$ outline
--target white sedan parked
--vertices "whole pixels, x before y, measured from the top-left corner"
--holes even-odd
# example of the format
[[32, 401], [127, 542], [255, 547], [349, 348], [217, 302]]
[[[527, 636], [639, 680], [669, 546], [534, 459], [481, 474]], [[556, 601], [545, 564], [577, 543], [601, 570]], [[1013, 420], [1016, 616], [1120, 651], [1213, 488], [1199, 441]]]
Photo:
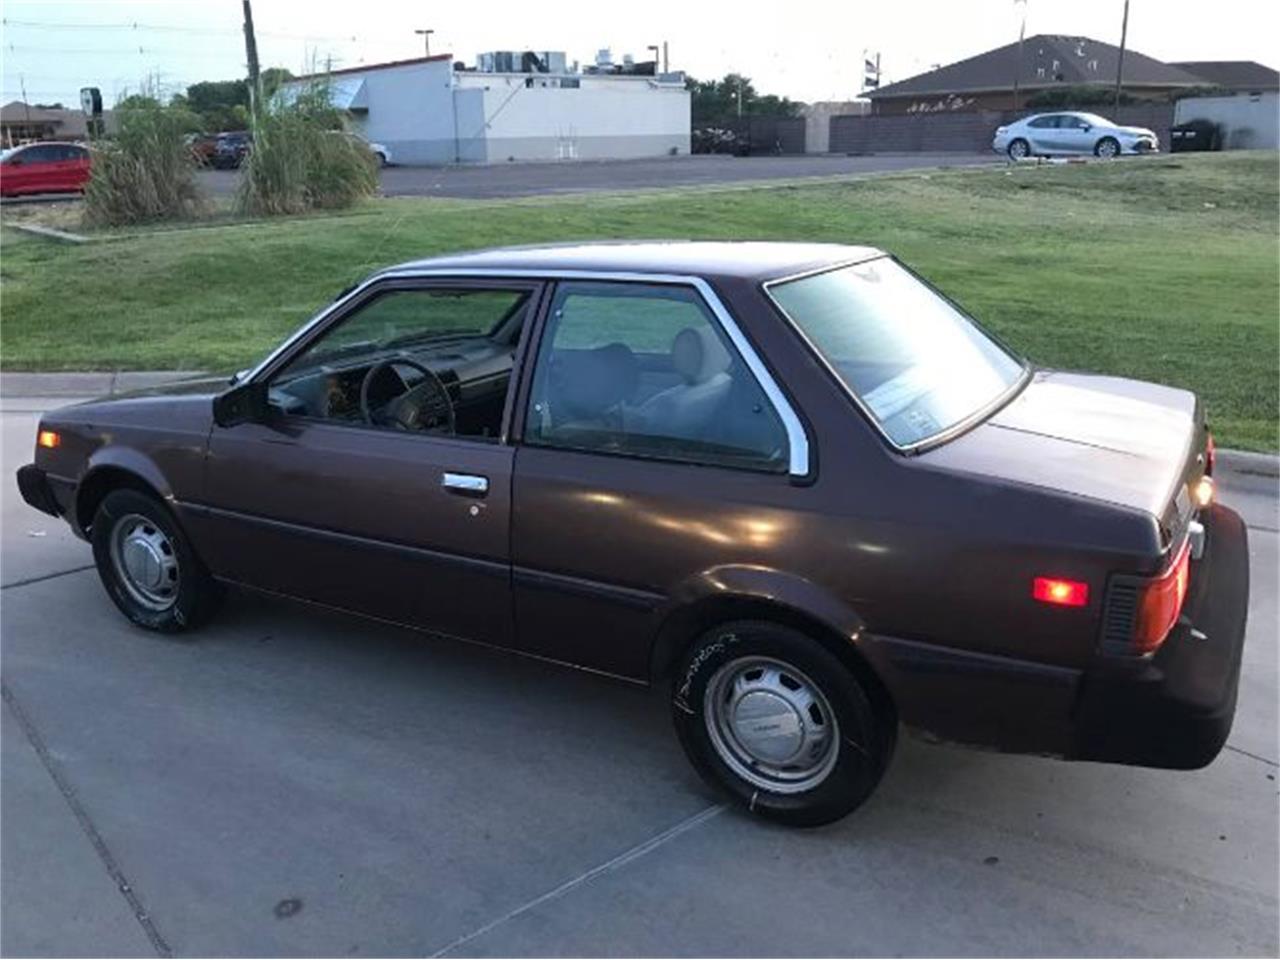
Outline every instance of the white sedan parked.
[[1035, 156], [1090, 154], [1109, 159], [1122, 154], [1137, 154], [1155, 152], [1159, 149], [1158, 137], [1151, 129], [1120, 126], [1098, 115], [1082, 112], [1060, 112], [1029, 116], [1009, 125], [997, 128], [992, 145], [994, 151], [1007, 153], [1013, 159]]

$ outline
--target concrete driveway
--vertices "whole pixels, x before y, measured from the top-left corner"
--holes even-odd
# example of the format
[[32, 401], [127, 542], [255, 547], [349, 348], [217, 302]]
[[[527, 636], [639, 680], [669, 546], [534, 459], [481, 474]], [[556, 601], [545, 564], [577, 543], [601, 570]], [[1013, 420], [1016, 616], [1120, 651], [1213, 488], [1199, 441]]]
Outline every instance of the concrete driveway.
[[15, 493], [11, 470], [29, 458], [38, 411], [66, 400], [4, 399], [0, 633], [3, 645], [2, 952], [6, 955], [1007, 955], [1275, 955], [1277, 951], [1277, 520], [1273, 480], [1226, 485], [1224, 495], [1250, 522], [1254, 591], [1238, 717], [1227, 750], [1203, 772], [1176, 773], [993, 755], [903, 741], [881, 790], [863, 809], [835, 826], [807, 832], [772, 827], [725, 808], [694, 776], [673, 740], [662, 696], [593, 676], [280, 602], [235, 596], [217, 622], [191, 640], [166, 640], [126, 626], [87, 567], [90, 552], [61, 523], [24, 507]]
[[[912, 153], [858, 156], [826, 155], [739, 158], [730, 156], [706, 155], [629, 160], [498, 164], [482, 166], [430, 167], [390, 167], [381, 171], [382, 192], [388, 196], [434, 196], [477, 199], [515, 197], [563, 193], [632, 190], [883, 173], [914, 169], [980, 165], [1005, 162], [994, 154]], [[212, 195], [229, 195], [236, 189], [237, 171], [204, 170], [199, 173], [200, 182]]]

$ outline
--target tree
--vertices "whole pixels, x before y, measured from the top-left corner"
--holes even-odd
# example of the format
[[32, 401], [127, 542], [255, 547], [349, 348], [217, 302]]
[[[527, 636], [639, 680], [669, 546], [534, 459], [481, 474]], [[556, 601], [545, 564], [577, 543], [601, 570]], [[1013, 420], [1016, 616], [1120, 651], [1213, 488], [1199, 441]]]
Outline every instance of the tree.
[[694, 128], [727, 125], [741, 116], [797, 116], [803, 104], [775, 95], [761, 95], [755, 89], [750, 78], [732, 72], [720, 80], [700, 81], [690, 77], [688, 84], [691, 94], [692, 124]]
[[293, 79], [293, 74], [287, 68], [279, 67], [271, 67], [262, 71], [261, 78], [264, 98], [271, 98], [283, 84]]

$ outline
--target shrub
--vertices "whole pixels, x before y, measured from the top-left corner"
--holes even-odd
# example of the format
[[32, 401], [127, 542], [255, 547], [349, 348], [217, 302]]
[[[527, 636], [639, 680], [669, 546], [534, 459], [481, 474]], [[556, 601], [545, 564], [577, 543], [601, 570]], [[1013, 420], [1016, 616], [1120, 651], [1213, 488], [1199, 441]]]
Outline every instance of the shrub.
[[89, 226], [117, 226], [190, 217], [202, 210], [204, 203], [194, 177], [194, 165], [185, 134], [199, 127], [194, 115], [179, 107], [160, 105], [153, 97], [137, 96], [128, 98], [116, 111], [120, 132], [112, 139], [92, 143], [92, 171], [85, 195], [84, 220]]
[[367, 144], [342, 130], [341, 114], [331, 106], [327, 87], [321, 83], [291, 97], [278, 96], [261, 108], [253, 128], [254, 145], [242, 165], [242, 176], [237, 199], [241, 212], [255, 216], [299, 213], [315, 209], [346, 208], [375, 193], [378, 186], [377, 163]]

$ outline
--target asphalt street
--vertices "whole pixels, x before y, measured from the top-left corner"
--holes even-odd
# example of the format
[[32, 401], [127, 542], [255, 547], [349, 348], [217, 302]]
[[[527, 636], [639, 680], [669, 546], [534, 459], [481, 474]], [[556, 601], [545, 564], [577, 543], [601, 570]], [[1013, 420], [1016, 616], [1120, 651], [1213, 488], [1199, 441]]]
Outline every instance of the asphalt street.
[[[994, 154], [912, 153], [857, 156], [817, 155], [743, 158], [717, 155], [701, 155], [630, 160], [492, 164], [439, 167], [390, 167], [381, 171], [382, 192], [388, 196], [431, 196], [478, 199], [517, 197], [563, 193], [638, 190], [790, 179], [885, 173], [914, 169], [1001, 163], [1005, 161]], [[233, 193], [238, 175], [236, 171], [205, 170], [199, 173], [200, 182], [213, 196]]]
[[[747, 157], [708, 155], [601, 161], [574, 161], [431, 167], [393, 166], [380, 171], [381, 192], [386, 196], [433, 196], [462, 199], [494, 199], [570, 193], [662, 189], [681, 186], [704, 186], [818, 178], [884, 174], [909, 170], [972, 166], [1006, 162], [992, 153], [911, 153], [854, 156], [822, 155]], [[228, 197], [235, 192], [240, 174], [235, 170], [204, 169], [197, 172], [197, 183], [212, 197]], [[77, 200], [77, 195], [29, 195], [2, 200], [5, 206]]]
[[0, 885], [0, 952], [6, 955], [961, 955], [1277, 955], [1277, 505], [1274, 479], [1225, 483], [1224, 496], [1250, 523], [1253, 593], [1238, 715], [1227, 749], [1206, 770], [1184, 773], [1004, 756], [904, 741], [878, 794], [840, 824], [809, 832], [772, 827], [723, 807], [687, 766], [671, 732], [663, 696], [598, 677], [278, 601], [236, 595], [216, 622], [189, 640], [164, 639], [127, 626], [88, 569], [89, 550], [57, 522], [20, 503], [11, 472], [30, 457], [38, 410], [68, 401], [7, 396], [1, 400], [4, 474], [0, 481], [0, 662], [4, 683]]

